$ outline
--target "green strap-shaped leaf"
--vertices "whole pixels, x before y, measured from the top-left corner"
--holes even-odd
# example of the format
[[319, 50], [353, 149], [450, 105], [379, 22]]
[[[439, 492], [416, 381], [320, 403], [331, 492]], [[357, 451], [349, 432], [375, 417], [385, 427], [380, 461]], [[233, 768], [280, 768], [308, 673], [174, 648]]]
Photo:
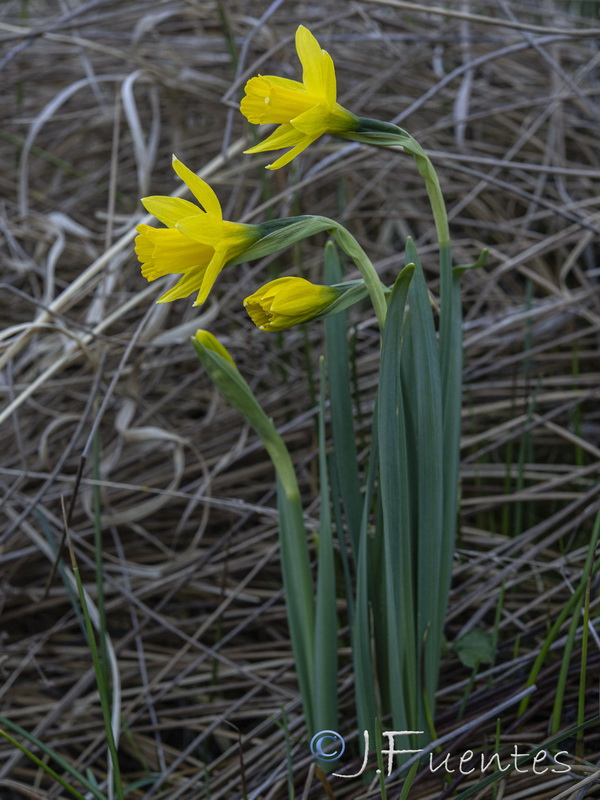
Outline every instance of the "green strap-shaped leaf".
[[395, 282], [390, 301], [383, 336], [377, 422], [380, 487], [383, 522], [383, 549], [386, 590], [387, 648], [389, 656], [389, 675], [398, 682], [399, 690], [390, 694], [393, 725], [400, 730], [415, 713], [417, 701], [416, 669], [407, 672], [406, 665], [417, 664], [413, 567], [410, 542], [410, 512], [411, 500], [407, 478], [410, 467], [405, 424], [405, 411], [401, 388], [401, 352], [404, 309], [414, 268], [410, 265], [402, 271]]
[[439, 614], [445, 617], [447, 598], [451, 582], [452, 566], [458, 520], [459, 484], [463, 357], [462, 332], [462, 311], [460, 291], [461, 272], [452, 272], [450, 246], [440, 247], [440, 270], [444, 277], [441, 283], [441, 302], [439, 338], [442, 391], [442, 416], [443, 424], [442, 455], [444, 467], [444, 535], [442, 540], [439, 594]]
[[[411, 472], [409, 476], [413, 509], [411, 533], [416, 574], [417, 634], [423, 662], [418, 672], [424, 681], [429, 708], [433, 710], [438, 677], [442, 637], [445, 614], [440, 609], [439, 592], [444, 531], [444, 478], [442, 396], [438, 345], [431, 306], [423, 271], [413, 241], [409, 239], [406, 245], [406, 258], [415, 263], [415, 273], [409, 292], [409, 311], [404, 326], [405, 340], [403, 344], [401, 365], [404, 402], [407, 412], [407, 434]], [[425, 719], [418, 719], [419, 729], [425, 723]]]
[[320, 483], [320, 515], [316, 607], [315, 617], [314, 716], [315, 731], [326, 730], [337, 730], [338, 716], [337, 683], [337, 655], [338, 623], [336, 609], [336, 583], [334, 553], [326, 445], [325, 411], [326, 389], [324, 358], [321, 358], [320, 365], [319, 463]]
[[366, 481], [356, 566], [356, 596], [352, 634], [352, 642], [358, 727], [360, 731], [368, 730], [371, 740], [375, 733], [375, 719], [379, 718], [373, 659], [373, 652], [382, 653], [381, 646], [387, 636], [387, 629], [377, 646], [373, 649], [373, 638], [376, 634], [371, 623], [373, 607], [370, 601], [372, 597], [371, 588], [378, 583], [381, 584], [381, 574], [371, 574], [377, 572], [380, 562], [374, 558], [371, 562], [368, 531], [370, 515], [379, 465], [377, 426], [378, 409], [376, 404], [373, 415], [373, 431], [371, 453]]
[[[354, 557], [356, 559], [358, 551], [358, 539], [361, 525], [362, 507], [352, 400], [349, 366], [348, 332], [346, 314], [339, 314], [325, 322], [325, 337], [332, 415], [332, 426], [335, 462], [339, 479], [340, 490]], [[325, 249], [325, 283], [332, 284], [339, 282], [342, 271], [334, 242], [329, 242]]]

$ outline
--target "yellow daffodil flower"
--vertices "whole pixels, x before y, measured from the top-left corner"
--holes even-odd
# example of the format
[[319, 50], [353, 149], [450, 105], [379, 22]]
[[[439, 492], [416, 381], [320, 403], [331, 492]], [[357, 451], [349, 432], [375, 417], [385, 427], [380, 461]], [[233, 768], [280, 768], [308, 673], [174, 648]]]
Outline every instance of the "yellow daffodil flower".
[[142, 275], [149, 281], [171, 274], [183, 273], [180, 280], [156, 301], [161, 303], [187, 297], [194, 292], [198, 292], [194, 306], [203, 304], [221, 270], [231, 261], [239, 256], [263, 236], [263, 229], [259, 226], [224, 221], [219, 200], [210, 186], [173, 156], [173, 167], [178, 176], [184, 181], [200, 205], [195, 204], [185, 199], [165, 196], [152, 196], [141, 199], [144, 207], [167, 227], [158, 229], [141, 223], [137, 228], [135, 249], [142, 266]]
[[213, 352], [220, 356], [237, 368], [235, 362], [229, 352], [219, 340], [211, 333], [205, 330], [200, 329], [196, 332], [195, 337], [196, 341], [204, 348]]
[[244, 300], [244, 305], [250, 317], [258, 328], [265, 331], [279, 331], [309, 320], [326, 310], [342, 294], [341, 290], [328, 286], [315, 285], [304, 279], [295, 277], [282, 277], [266, 284]]
[[279, 127], [263, 142], [244, 152], [255, 153], [289, 147], [293, 148], [267, 167], [271, 169], [278, 169], [286, 164], [322, 135], [326, 133], [339, 134], [357, 130], [359, 119], [336, 102], [335, 68], [330, 55], [320, 47], [319, 43], [309, 30], [300, 25], [296, 33], [296, 49], [303, 68], [303, 82], [272, 76], [260, 75], [249, 80], [245, 87], [246, 96], [242, 100], [240, 110], [252, 124], [278, 123]]

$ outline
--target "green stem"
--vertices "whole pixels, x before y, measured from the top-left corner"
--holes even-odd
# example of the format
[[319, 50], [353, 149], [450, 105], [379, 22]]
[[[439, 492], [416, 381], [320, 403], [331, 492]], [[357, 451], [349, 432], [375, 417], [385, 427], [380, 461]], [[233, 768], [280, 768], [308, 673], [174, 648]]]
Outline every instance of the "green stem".
[[367, 118], [358, 118], [358, 126], [356, 130], [341, 134], [342, 138], [349, 140], [380, 147], [400, 146], [414, 157], [418, 171], [424, 179], [434, 218], [439, 246], [449, 242], [449, 230], [446, 209], [437, 175], [429, 158], [418, 142], [407, 132], [394, 124]]
[[413, 138], [414, 148], [410, 151], [414, 157], [417, 168], [424, 180], [434, 219], [439, 246], [441, 248], [450, 242], [449, 228], [447, 214], [439, 180], [432, 163], [429, 158], [417, 142]]
[[300, 492], [294, 467], [289, 452], [282, 439], [277, 434], [273, 433], [269, 439], [263, 438], [263, 443], [275, 468], [283, 490], [285, 495], [290, 502], [294, 503], [300, 500]]
[[336, 223], [330, 234], [337, 243], [342, 251], [352, 259], [361, 273], [370, 296], [380, 328], [383, 330], [385, 323], [387, 311], [387, 304], [383, 285], [372, 263], [365, 252], [355, 238], [340, 224]]

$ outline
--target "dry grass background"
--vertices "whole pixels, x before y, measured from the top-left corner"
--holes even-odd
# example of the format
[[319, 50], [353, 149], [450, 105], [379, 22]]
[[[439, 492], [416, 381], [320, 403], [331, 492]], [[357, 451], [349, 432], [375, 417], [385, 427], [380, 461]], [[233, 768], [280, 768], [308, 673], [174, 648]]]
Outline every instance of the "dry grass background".
[[[108, 630], [120, 676], [124, 783], [159, 776], [127, 794], [141, 800], [270, 798], [319, 798], [380, 797], [359, 779], [324, 782], [314, 771], [303, 730], [280, 583], [271, 467], [260, 445], [211, 387], [186, 338], [198, 327], [208, 327], [227, 345], [292, 448], [306, 499], [307, 520], [316, 520], [314, 399], [309, 378], [322, 345], [320, 325], [269, 336], [256, 331], [241, 309], [242, 298], [268, 277], [287, 272], [319, 279], [323, 241], [308, 242], [274, 259], [224, 272], [205, 309], [184, 301], [156, 307], [160, 287], [143, 281], [132, 249], [133, 229], [142, 216], [139, 196], [171, 193], [179, 184], [170, 168], [171, 152], [205, 175], [218, 191], [228, 219], [245, 220], [312, 212], [340, 218], [357, 236], [387, 281], [399, 270], [405, 236], [416, 238], [435, 296], [437, 289], [434, 231], [425, 195], [409, 158], [325, 139], [284, 171], [268, 175], [262, 158], [238, 155], [252, 134], [235, 107], [246, 78], [258, 71], [298, 76], [292, 36], [299, 22], [309, 26], [335, 58], [341, 103], [360, 115], [397, 120], [425, 146], [438, 168], [448, 204], [457, 262], [471, 263], [484, 245], [491, 249], [489, 267], [464, 275], [466, 345], [461, 528], [447, 628], [448, 641], [477, 626], [492, 631], [499, 610], [496, 664], [481, 666], [460, 721], [458, 711], [471, 677], [450, 648], [444, 662], [437, 726], [455, 752], [493, 744], [499, 715], [501, 744], [541, 742], [547, 735], [569, 618], [542, 668], [527, 716], [517, 720], [515, 702], [496, 712], [523, 689], [532, 662], [579, 579], [598, 505], [599, 387], [600, 65], [598, 3], [562, 3], [557, 0], [460, 0], [423, 6], [391, 0], [305, 3], [228, 0], [4, 2], [0, 9], [2, 204], [1, 451], [0, 711], [76, 765], [106, 779], [106, 747], [94, 676], [66, 573], [60, 569], [46, 586], [63, 529], [61, 498], [69, 505], [82, 467], [69, 526], [90, 598], [95, 598], [91, 432], [98, 424]], [[7, 743], [0, 745], [0, 798], [63, 798], [61, 790]], [[375, 388], [377, 341], [374, 322], [366, 309], [354, 317], [352, 336], [365, 432]], [[593, 796], [593, 782], [578, 788], [575, 771], [566, 776], [513, 774], [500, 784], [497, 798]], [[411, 788], [410, 798], [454, 797], [473, 781], [423, 773]], [[582, 626], [580, 620], [563, 709], [562, 728], [576, 722]], [[598, 712], [599, 641], [592, 626], [587, 669], [587, 716]], [[352, 674], [346, 661], [339, 680], [344, 735], [355, 738]], [[586, 733], [584, 757], [592, 765], [600, 759], [598, 731]], [[398, 796], [400, 780], [389, 780], [389, 796]], [[342, 653], [348, 654], [348, 631], [341, 631]], [[592, 586], [592, 618], [599, 606]]]

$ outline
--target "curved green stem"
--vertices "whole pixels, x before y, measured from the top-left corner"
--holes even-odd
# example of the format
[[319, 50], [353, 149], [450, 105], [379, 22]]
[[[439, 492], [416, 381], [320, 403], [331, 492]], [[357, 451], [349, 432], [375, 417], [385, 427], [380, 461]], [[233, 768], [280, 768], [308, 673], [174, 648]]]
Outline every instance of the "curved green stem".
[[399, 146], [414, 157], [418, 171], [424, 179], [434, 218], [439, 246], [449, 242], [449, 230], [446, 210], [437, 175], [429, 158], [418, 142], [406, 131], [394, 124], [367, 118], [358, 118], [358, 126], [357, 130], [341, 134], [342, 138], [381, 147]]
[[423, 177], [431, 206], [435, 224], [438, 242], [441, 248], [450, 241], [449, 228], [446, 209], [437, 174], [429, 158], [415, 141], [416, 149], [421, 153], [413, 152], [413, 154], [419, 174]]
[[383, 330], [385, 323], [387, 311], [387, 305], [384, 287], [372, 263], [365, 252], [355, 238], [340, 224], [334, 222], [335, 226], [330, 233], [342, 251], [352, 259], [361, 273], [370, 296], [380, 328]]

